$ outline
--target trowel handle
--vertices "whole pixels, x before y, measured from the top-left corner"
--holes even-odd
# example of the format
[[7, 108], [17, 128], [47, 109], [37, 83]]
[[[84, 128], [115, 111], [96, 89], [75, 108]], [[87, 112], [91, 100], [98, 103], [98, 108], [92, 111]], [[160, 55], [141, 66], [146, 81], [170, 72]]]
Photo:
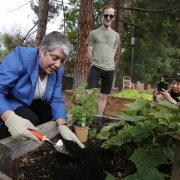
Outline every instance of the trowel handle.
[[34, 130], [29, 130], [30, 132], [36, 136], [39, 140], [44, 142], [46, 140], [46, 136]]

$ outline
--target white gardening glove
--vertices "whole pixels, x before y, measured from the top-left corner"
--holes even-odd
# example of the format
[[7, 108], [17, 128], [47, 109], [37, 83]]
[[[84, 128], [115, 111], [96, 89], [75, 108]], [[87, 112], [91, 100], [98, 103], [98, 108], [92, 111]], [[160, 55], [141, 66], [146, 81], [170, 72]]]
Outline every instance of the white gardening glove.
[[59, 125], [58, 128], [63, 138], [67, 140], [71, 140], [75, 142], [82, 148], [84, 148], [84, 146], [79, 140], [75, 134], [65, 125]]
[[14, 113], [14, 111], [12, 111], [8, 117], [5, 123], [5, 124], [8, 128], [8, 130], [11, 134], [14, 137], [12, 138], [23, 140], [28, 140], [30, 139], [37, 143], [41, 143], [40, 142], [37, 137], [32, 134], [29, 130], [30, 129], [38, 131], [36, 130], [38, 130], [30, 121], [19, 116]]

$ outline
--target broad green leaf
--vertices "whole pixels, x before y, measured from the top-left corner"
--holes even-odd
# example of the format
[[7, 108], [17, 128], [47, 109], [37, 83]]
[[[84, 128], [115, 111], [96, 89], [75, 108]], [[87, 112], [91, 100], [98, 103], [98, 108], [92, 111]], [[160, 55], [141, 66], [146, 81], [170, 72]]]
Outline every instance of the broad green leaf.
[[173, 131], [177, 131], [179, 127], [176, 123], [170, 123], [168, 127], [171, 129], [173, 129]]
[[145, 116], [135, 116], [131, 117], [121, 116], [121, 118], [122, 120], [134, 122], [139, 121], [146, 119], [148, 118]]
[[174, 149], [173, 149], [169, 146], [165, 147], [164, 146], [163, 153], [172, 161], [173, 161], [175, 152], [174, 153]]
[[166, 156], [162, 153], [162, 148], [157, 148], [153, 149], [150, 155], [144, 150], [146, 149], [141, 148], [136, 150], [135, 150], [133, 155], [131, 156], [130, 160], [134, 162], [136, 165], [138, 171], [142, 171], [147, 169], [149, 168], [153, 168], [160, 164], [168, 164]]
[[135, 136], [132, 136], [135, 138], [135, 142], [141, 142], [143, 137], [147, 137], [151, 135], [150, 133], [142, 133], [140, 134], [139, 134]]
[[157, 112], [160, 110], [157, 106], [152, 103], [151, 106], [152, 106], [152, 110], [156, 111]]
[[146, 100], [142, 99], [138, 99], [133, 103], [129, 104], [125, 104], [125, 106], [127, 106], [132, 110], [137, 110], [145, 106], [146, 102]]
[[137, 172], [137, 169], [135, 163], [132, 161], [128, 161], [130, 162], [127, 162], [126, 166], [123, 172], [122, 177], [123, 178], [128, 177], [126, 176], [131, 175]]
[[176, 160], [171, 163], [175, 164], [179, 169], [180, 167], [180, 159]]
[[158, 112], [153, 114], [155, 118], [161, 118], [162, 119], [163, 118], [168, 120], [168, 118], [172, 117], [172, 114], [167, 112], [166, 109], [162, 109]]
[[128, 176], [122, 180], [164, 180], [163, 176], [160, 174], [156, 168], [149, 168], [151, 169], [147, 169], [143, 171], [136, 172], [135, 174]]
[[180, 109], [178, 109], [178, 107], [168, 102], [164, 101], [162, 101], [158, 100], [160, 106], [161, 105], [163, 107], [164, 107], [173, 111], [178, 111], [176, 112], [180, 111]]
[[145, 107], [149, 110], [150, 108], [151, 110], [151, 104], [147, 102], [146, 103]]
[[149, 130], [145, 123], [143, 122], [139, 122], [138, 121], [137, 126], [140, 126], [144, 134], [145, 133], [149, 132]]
[[158, 119], [150, 119], [152, 120], [147, 120], [144, 122], [150, 129], [154, 129], [154, 128], [158, 127], [159, 121]]
[[117, 180], [109, 173], [108, 172], [106, 179], [104, 180]]
[[135, 115], [137, 111], [133, 110], [131, 110], [123, 109], [122, 112], [123, 116], [125, 114], [130, 116], [134, 116]]
[[108, 131], [116, 126], [118, 126], [118, 125], [122, 123], [120, 122], [116, 122], [118, 123], [111, 123], [107, 126], [104, 126], [101, 130], [101, 131], [105, 131], [103, 130]]
[[176, 117], [178, 116], [174, 116], [169, 118], [171, 122], [175, 122], [177, 125], [180, 124], [180, 116]]
[[109, 143], [115, 145], [120, 146], [128, 141], [126, 141], [126, 136], [122, 134], [118, 134], [118, 135], [111, 138]]
[[133, 126], [129, 127], [129, 131], [133, 137], [134, 136], [141, 134], [146, 133], [150, 130], [144, 125], [146, 124], [138, 122], [136, 126]]
[[131, 126], [129, 124], [128, 126], [124, 126], [124, 128], [118, 131], [118, 134], [123, 134], [128, 137], [132, 137], [131, 132], [130, 134], [130, 130]]
[[168, 125], [168, 121], [165, 119], [159, 119], [159, 123], [160, 125], [164, 125], [167, 126]]
[[110, 135], [111, 134], [107, 131], [104, 131], [100, 132], [97, 136], [97, 138], [102, 139], [108, 139]]

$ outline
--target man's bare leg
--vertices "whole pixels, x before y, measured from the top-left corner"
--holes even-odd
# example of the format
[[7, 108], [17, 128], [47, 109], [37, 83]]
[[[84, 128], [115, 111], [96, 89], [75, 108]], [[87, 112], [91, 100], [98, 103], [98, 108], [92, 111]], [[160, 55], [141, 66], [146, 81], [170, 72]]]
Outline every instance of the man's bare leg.
[[100, 101], [98, 105], [98, 114], [104, 115], [103, 114], [106, 104], [107, 96], [107, 94], [104, 94], [100, 93]]

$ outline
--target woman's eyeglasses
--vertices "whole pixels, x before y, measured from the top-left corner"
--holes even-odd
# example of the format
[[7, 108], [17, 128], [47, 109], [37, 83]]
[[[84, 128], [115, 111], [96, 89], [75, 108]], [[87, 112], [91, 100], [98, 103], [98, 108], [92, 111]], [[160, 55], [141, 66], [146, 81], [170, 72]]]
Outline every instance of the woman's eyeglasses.
[[109, 15], [110, 19], [113, 19], [114, 17], [114, 15], [103, 14], [105, 15], [102, 16], [105, 16], [103, 17], [107, 19]]

